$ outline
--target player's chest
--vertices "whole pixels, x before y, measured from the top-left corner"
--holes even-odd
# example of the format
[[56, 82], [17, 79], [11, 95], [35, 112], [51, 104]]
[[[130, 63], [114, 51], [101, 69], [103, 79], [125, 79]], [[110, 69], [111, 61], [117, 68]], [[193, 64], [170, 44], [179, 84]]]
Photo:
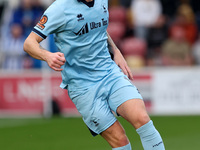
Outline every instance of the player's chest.
[[83, 4], [80, 6], [71, 8], [69, 15], [67, 15], [69, 19], [68, 20], [66, 28], [71, 34], [76, 35], [81, 35], [85, 34], [98, 32], [107, 28], [108, 24], [108, 21], [109, 17], [107, 5], [101, 1], [96, 2], [93, 7], [88, 7], [87, 5]]

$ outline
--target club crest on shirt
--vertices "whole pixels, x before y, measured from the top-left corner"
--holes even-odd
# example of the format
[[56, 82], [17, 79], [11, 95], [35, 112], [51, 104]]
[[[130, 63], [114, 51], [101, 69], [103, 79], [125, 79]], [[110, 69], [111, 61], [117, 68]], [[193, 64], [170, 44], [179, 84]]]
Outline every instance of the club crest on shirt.
[[107, 9], [105, 4], [102, 4], [102, 8], [104, 13], [107, 13]]
[[36, 26], [42, 30], [46, 27], [45, 26], [44, 23], [45, 25], [48, 20], [48, 18], [45, 14], [40, 20]]

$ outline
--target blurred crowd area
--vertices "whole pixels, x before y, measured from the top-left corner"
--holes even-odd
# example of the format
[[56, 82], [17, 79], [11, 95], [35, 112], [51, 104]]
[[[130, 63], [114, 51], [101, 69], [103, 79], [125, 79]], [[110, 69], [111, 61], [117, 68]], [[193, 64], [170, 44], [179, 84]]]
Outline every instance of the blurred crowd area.
[[[109, 23], [108, 31], [113, 40], [121, 51], [127, 61], [128, 65], [132, 68], [136, 68], [160, 66], [193, 66], [200, 65], [200, 0], [109, 0], [110, 25]], [[36, 60], [27, 55], [23, 50], [23, 44], [26, 37], [28, 36], [32, 29], [39, 20], [44, 11], [54, 0], [0, 0], [0, 68], [9, 70], [36, 69], [42, 68], [41, 61]], [[56, 48], [53, 42], [52, 34], [46, 41], [46, 45], [50, 51], [55, 52]]]

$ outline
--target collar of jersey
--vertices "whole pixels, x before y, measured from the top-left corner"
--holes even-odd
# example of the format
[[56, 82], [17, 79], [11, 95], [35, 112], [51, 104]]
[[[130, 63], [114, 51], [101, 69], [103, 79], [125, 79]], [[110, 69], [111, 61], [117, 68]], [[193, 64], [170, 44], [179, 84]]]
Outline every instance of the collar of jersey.
[[81, 2], [85, 4], [89, 7], [93, 7], [94, 5], [94, 1], [96, 0], [94, 0], [90, 2], [88, 2], [84, 0], [78, 0], [78, 2]]

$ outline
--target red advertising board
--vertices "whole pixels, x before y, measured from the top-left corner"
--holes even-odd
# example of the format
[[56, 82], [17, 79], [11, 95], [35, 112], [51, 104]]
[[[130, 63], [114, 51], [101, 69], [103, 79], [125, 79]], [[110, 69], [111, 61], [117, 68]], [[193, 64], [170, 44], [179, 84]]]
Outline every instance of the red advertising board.
[[[67, 91], [60, 88], [59, 86], [61, 82], [61, 75], [54, 73], [49, 74], [51, 75], [47, 75], [48, 71], [47, 73], [35, 72], [24, 72], [22, 73], [11, 74], [7, 73], [3, 74], [1, 72], [0, 79], [0, 110], [1, 114], [12, 113], [10, 114], [28, 115], [33, 114], [42, 115], [44, 110], [44, 102], [47, 101], [55, 101], [58, 106], [61, 112], [61, 113], [65, 114], [70, 113], [68, 114], [73, 113], [77, 114], [76, 108], [68, 96]], [[44, 77], [46, 75], [49, 77]]]
[[[59, 86], [61, 82], [61, 77], [60, 73], [57, 73], [49, 71], [45, 72], [46, 71], [31, 71], [27, 72], [13, 73], [4, 73], [0, 72], [0, 117], [3, 116], [13, 115], [24, 116], [37, 115], [41, 116], [44, 115], [44, 112], [47, 107], [52, 107], [48, 109], [53, 109], [52, 105], [47, 106], [47, 102], [52, 102], [56, 103], [57, 107], [58, 107], [61, 114], [66, 116], [70, 116], [79, 115], [75, 106], [68, 96], [67, 90], [61, 89]], [[133, 82], [137, 87], [141, 93], [144, 99], [148, 111], [150, 112], [152, 107], [151, 90], [152, 77], [149, 73], [145, 73], [134, 73], [134, 78]]]

